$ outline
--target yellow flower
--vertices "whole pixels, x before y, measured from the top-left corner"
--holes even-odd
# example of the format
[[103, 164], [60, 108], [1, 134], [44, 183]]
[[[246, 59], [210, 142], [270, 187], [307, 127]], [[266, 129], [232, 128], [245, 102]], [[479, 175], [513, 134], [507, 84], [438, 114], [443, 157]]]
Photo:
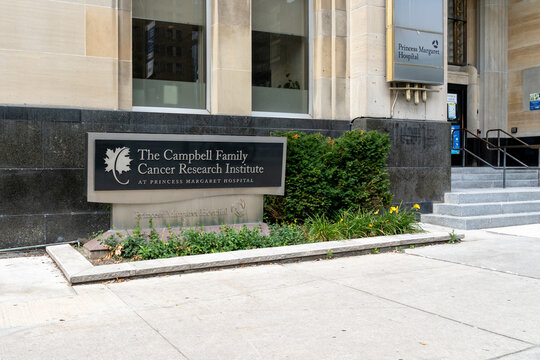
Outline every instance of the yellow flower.
[[340, 220], [340, 223], [344, 221], [342, 217]]
[[413, 207], [413, 209], [419, 210], [420, 209], [420, 205], [416, 204], [414, 204]]
[[369, 227], [372, 228], [373, 227], [372, 224], [369, 224]]
[[391, 207], [389, 211], [390, 214], [394, 212], [397, 212], [397, 207]]
[[379, 209], [377, 209], [374, 213], [375, 215], [379, 214]]
[[298, 140], [299, 135], [297, 134], [293, 135], [292, 138], [296, 140], [297, 138]]

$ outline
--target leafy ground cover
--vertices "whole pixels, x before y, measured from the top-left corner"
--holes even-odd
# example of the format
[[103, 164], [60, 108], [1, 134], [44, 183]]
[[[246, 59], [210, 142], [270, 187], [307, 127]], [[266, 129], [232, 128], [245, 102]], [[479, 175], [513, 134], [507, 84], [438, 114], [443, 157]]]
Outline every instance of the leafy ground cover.
[[325, 241], [408, 233], [420, 231], [416, 224], [417, 211], [420, 207], [416, 204], [413, 208], [404, 210], [398, 206], [383, 210], [379, 209], [374, 211], [352, 210], [338, 212], [335, 217], [318, 216], [310, 218], [303, 224], [292, 223], [280, 225], [276, 224], [270, 225], [270, 234], [264, 234], [257, 228], [251, 228], [243, 227], [238, 229], [224, 225], [219, 232], [206, 232], [204, 228], [186, 229], [176, 233], [172, 232], [166, 239], [162, 239], [159, 233], [150, 225], [150, 233], [145, 233], [138, 227], [132, 232], [124, 236], [120, 235], [111, 235], [102, 242], [110, 251], [108, 258], [142, 260], [250, 249], [292, 245]]

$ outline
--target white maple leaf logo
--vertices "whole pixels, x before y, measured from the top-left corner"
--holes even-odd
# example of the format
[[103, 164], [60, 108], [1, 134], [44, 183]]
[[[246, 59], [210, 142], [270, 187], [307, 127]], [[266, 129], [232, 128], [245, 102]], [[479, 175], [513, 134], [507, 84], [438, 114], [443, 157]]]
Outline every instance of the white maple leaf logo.
[[106, 165], [105, 172], [112, 172], [115, 179], [119, 184], [126, 185], [129, 183], [129, 180], [122, 182], [118, 179], [117, 174], [122, 174], [123, 172], [127, 172], [131, 170], [129, 165], [133, 159], [129, 158], [129, 153], [130, 149], [127, 147], [123, 147], [121, 148], [117, 148], [113, 151], [112, 149], [107, 149], [106, 156], [104, 159]]
[[234, 214], [235, 216], [240, 217], [244, 216], [246, 213], [246, 204], [245, 200], [241, 199], [235, 203], [231, 206], [231, 210]]

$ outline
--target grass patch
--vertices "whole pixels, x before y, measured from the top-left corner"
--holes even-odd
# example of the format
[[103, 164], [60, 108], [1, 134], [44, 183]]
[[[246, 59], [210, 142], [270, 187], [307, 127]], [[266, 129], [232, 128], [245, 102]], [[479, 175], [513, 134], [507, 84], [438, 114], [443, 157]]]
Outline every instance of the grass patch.
[[[150, 221], [150, 233], [145, 233], [138, 227], [130, 234], [124, 236], [120, 234], [112, 235], [101, 242], [111, 250], [107, 258], [119, 258], [141, 260], [223, 252], [230, 251], [273, 247], [336, 240], [408, 233], [420, 231], [416, 222], [416, 207], [402, 211], [398, 206], [386, 210], [366, 211], [361, 210], [353, 211], [344, 211], [331, 218], [320, 216], [310, 218], [303, 224], [274, 224], [269, 227], [270, 231], [269, 235], [262, 234], [260, 229], [244, 227], [237, 229], [233, 227], [224, 225], [219, 232], [207, 232], [202, 228], [181, 230], [177, 233], [170, 233], [166, 240], [162, 240]], [[327, 254], [330, 259], [334, 254]]]
[[404, 211], [400, 211], [399, 206], [392, 207], [387, 211], [381, 213], [380, 210], [372, 211], [344, 211], [332, 218], [328, 218], [325, 216], [315, 216], [306, 220], [305, 227], [309, 235], [314, 241], [323, 241], [347, 239], [389, 235], [417, 232], [420, 230], [416, 222], [416, 208]]

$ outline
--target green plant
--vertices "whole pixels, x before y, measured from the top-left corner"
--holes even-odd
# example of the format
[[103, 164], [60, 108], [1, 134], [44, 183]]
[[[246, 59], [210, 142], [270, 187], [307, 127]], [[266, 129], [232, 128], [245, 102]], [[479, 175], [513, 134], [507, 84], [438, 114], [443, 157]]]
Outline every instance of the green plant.
[[379, 252], [378, 248], [375, 248], [371, 250], [371, 253], [374, 254], [378, 254]]
[[307, 219], [304, 226], [310, 237], [317, 241], [339, 240], [343, 239], [360, 238], [372, 236], [380, 236], [416, 232], [419, 230], [416, 221], [416, 214], [414, 209], [404, 210], [397, 207], [391, 207], [389, 211], [367, 211], [362, 209], [341, 211], [336, 214], [331, 218], [324, 216], [315, 216]]
[[307, 134], [296, 132], [277, 133], [276, 135], [287, 136], [287, 162], [285, 186], [285, 196], [265, 196], [265, 217], [267, 221], [277, 223], [284, 222], [291, 223], [295, 221], [302, 222], [311, 217], [324, 216], [329, 217], [336, 211], [353, 208], [371, 209], [388, 206], [392, 198], [389, 188], [388, 174], [385, 169], [390, 143], [387, 135], [376, 132], [367, 132], [357, 130], [344, 133], [341, 137], [333, 139], [319, 134]]
[[449, 244], [452, 244], [457, 243], [461, 241], [458, 234], [455, 233], [453, 229], [451, 233], [449, 233], [450, 239], [448, 241]]
[[288, 73], [285, 75], [287, 80], [286, 81], [283, 85], [278, 85], [278, 88], [283, 88], [300, 90], [301, 89], [300, 84], [298, 81], [290, 79], [290, 73]]
[[93, 232], [92, 232], [88, 239], [88, 240], [92, 240], [93, 239], [101, 236], [104, 232], [103, 230], [99, 230], [101, 231]]
[[332, 250], [328, 250], [327, 253], [326, 258], [328, 259], [332, 259], [333, 257], [333, 252]]
[[265, 239], [266, 245], [271, 247], [278, 246], [292, 245], [304, 243], [312, 242], [305, 230], [302, 226], [293, 223], [291, 224], [285, 224], [281, 225], [275, 224], [270, 225], [270, 235]]
[[[290, 245], [314, 242], [403, 233], [415, 231], [414, 216], [409, 213], [414, 210], [400, 210], [398, 206], [385, 211], [379, 209], [375, 211], [365, 211], [361, 209], [342, 211], [335, 214], [333, 218], [319, 216], [310, 218], [303, 224], [293, 223], [280, 225], [276, 224], [270, 225], [270, 235], [262, 234], [260, 228], [249, 228], [245, 226], [239, 228], [223, 225], [218, 232], [206, 232], [203, 227], [186, 229], [177, 233], [171, 232], [167, 239], [162, 239], [159, 234], [154, 228], [152, 220], [149, 221], [150, 230], [147, 234], [137, 225], [133, 232], [124, 235], [120, 234], [112, 235], [102, 241], [111, 251], [110, 256], [134, 259], [151, 259], [249, 249]], [[327, 258], [333, 258], [333, 251], [327, 251]], [[380, 252], [377, 248], [372, 250], [373, 254]]]
[[106, 213], [108, 218], [111, 219], [112, 213], [112, 204], [108, 203], [105, 203], [107, 204], [103, 204], [105, 205], [104, 210]]

